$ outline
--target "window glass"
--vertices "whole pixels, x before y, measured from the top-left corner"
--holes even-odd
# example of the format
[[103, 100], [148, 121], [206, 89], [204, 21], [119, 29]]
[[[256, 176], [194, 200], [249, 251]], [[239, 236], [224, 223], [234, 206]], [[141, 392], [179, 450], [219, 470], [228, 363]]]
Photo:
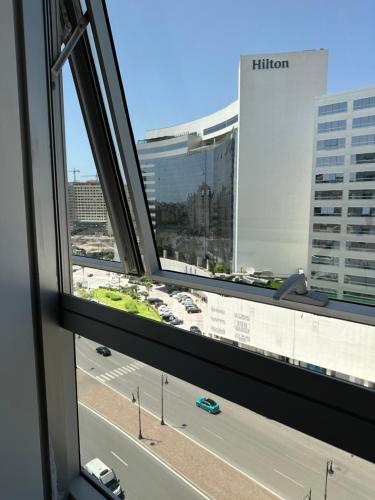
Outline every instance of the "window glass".
[[[235, 281], [246, 275], [250, 284], [262, 273], [271, 273], [274, 279], [282, 279], [303, 269], [306, 276], [311, 276], [312, 234], [316, 217], [347, 218], [348, 182], [361, 180], [353, 177], [346, 167], [355, 155], [355, 164], [371, 160], [366, 146], [372, 144], [374, 135], [358, 136], [357, 127], [372, 124], [371, 112], [355, 113], [361, 100], [371, 98], [372, 67], [360, 65], [354, 82], [349, 76], [350, 63], [344, 63], [332, 48], [334, 42], [327, 24], [314, 31], [311, 24], [311, 13], [287, 6], [282, 13], [271, 12], [258, 0], [253, 10], [242, 0], [238, 9], [228, 14], [231, 25], [238, 27], [229, 38], [218, 39], [215, 35], [220, 26], [229, 26], [219, 7], [214, 15], [209, 8], [193, 3], [190, 13], [173, 3], [128, 7], [109, 1], [107, 5], [120, 71], [123, 79], [152, 229], [162, 270], [222, 279], [225, 274]], [[268, 19], [267, 32], [273, 44], [264, 43], [267, 33], [252, 33], [254, 50], [250, 52], [242, 34], [248, 31], [243, 23], [255, 14]], [[333, 24], [339, 11], [352, 34], [353, 16], [335, 1], [326, 14]], [[294, 53], [284, 50], [284, 37], [278, 28], [280, 16], [286, 21], [282, 24], [298, 48]], [[342, 184], [341, 194], [314, 189], [314, 184]], [[355, 36], [349, 39], [354, 58], [364, 50], [359, 38]], [[326, 47], [318, 50], [304, 50], [303, 44], [321, 47], [322, 33], [326, 33]], [[373, 33], [368, 22], [359, 32]], [[197, 30], [192, 41], [190, 28], [193, 24]], [[199, 6], [199, 26], [193, 5]], [[304, 36], [293, 22], [296, 15]], [[324, 207], [316, 207], [315, 199], [324, 201]], [[328, 172], [332, 166], [340, 167], [341, 172]], [[341, 251], [346, 251], [345, 232]], [[319, 168], [317, 175], [311, 171], [313, 165]], [[177, 28], [174, 19], [184, 19]], [[366, 45], [367, 60], [372, 54]]]
[[63, 68], [65, 139], [67, 174], [67, 203], [70, 232], [71, 249], [74, 256], [79, 256], [105, 260], [119, 260], [118, 254], [111, 223], [99, 178], [92, 153], [69, 65], [67, 63]]
[[[73, 273], [74, 293], [78, 296], [135, 315], [149, 319], [151, 328], [153, 320], [173, 326], [176, 335], [200, 335], [232, 346], [275, 358], [298, 366], [303, 363], [323, 369], [325, 373], [334, 377], [337, 372], [347, 376], [353, 381], [363, 379], [362, 385], [375, 382], [375, 368], [372, 361], [375, 351], [368, 343], [373, 335], [373, 327], [332, 319], [254, 302], [186, 288], [155, 283], [147, 279], [76, 266]], [[334, 254], [339, 251], [327, 239], [327, 245], [315, 250], [311, 260], [312, 271], [309, 277], [315, 290], [327, 288], [331, 298], [348, 299], [337, 287], [339, 276], [339, 256]], [[355, 275], [345, 281], [346, 289], [368, 294], [367, 301], [375, 297], [372, 280], [366, 281], [365, 273], [372, 272], [363, 267], [349, 273], [349, 269], [344, 266], [344, 275]], [[264, 275], [258, 277], [252, 284], [259, 287], [280, 287], [282, 281]], [[322, 334], [327, 340], [323, 350], [320, 341]], [[248, 278], [245, 274], [240, 282], [248, 284]], [[82, 281], [87, 281], [88, 286], [82, 286]], [[366, 292], [366, 286], [372, 288]], [[81, 279], [84, 273], [86, 280]]]
[[359, 99], [355, 99], [353, 103], [353, 109], [355, 110], [373, 107], [375, 106], [375, 96], [371, 96], [373, 97], [368, 97]]
[[[209, 498], [264, 499], [279, 498], [298, 499], [312, 492], [318, 499], [324, 496], [327, 462], [331, 460], [334, 474], [328, 476], [327, 497], [346, 499], [355, 498], [371, 499], [375, 485], [374, 465], [271, 420], [264, 418], [225, 399], [111, 349], [109, 357], [97, 351], [101, 346], [83, 337], [76, 337], [76, 346], [79, 431], [80, 439], [81, 465], [95, 477], [101, 465], [109, 471], [102, 479], [115, 492], [122, 488], [126, 499], [189, 499]], [[318, 367], [305, 362], [300, 366], [320, 373], [326, 372]], [[344, 374], [337, 373], [337, 377], [345, 378]]]

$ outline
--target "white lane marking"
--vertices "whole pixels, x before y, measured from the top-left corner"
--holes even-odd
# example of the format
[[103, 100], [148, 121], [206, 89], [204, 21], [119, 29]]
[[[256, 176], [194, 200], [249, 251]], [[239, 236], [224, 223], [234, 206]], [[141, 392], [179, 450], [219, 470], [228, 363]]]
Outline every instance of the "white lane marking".
[[135, 370], [139, 368], [138, 366], [132, 363], [133, 364], [129, 364], [129, 366], [135, 369]]
[[304, 485], [301, 484], [285, 474], [281, 472], [276, 469], [274, 469], [274, 473], [275, 472], [279, 474], [285, 478], [291, 481], [302, 488], [304, 488]]
[[155, 454], [148, 449], [140, 442], [132, 436], [122, 429], [98, 412], [80, 401], [78, 401], [79, 404], [87, 409], [103, 420], [109, 425], [125, 436], [145, 452], [148, 454], [166, 468], [173, 474], [199, 494], [207, 500], [211, 499], [189, 480], [182, 475], [173, 468], [170, 465], [163, 461]]
[[111, 380], [110, 379], [110, 378], [103, 374], [102, 373], [101, 378], [102, 378], [107, 381]]
[[131, 371], [135, 371], [135, 368], [134, 368], [129, 365], [127, 365], [126, 368]]
[[109, 373], [111, 372], [106, 372], [105, 375], [111, 379], [117, 378]]
[[116, 373], [119, 373], [120, 376], [124, 375], [123, 374], [121, 370], [119, 369], [116, 369], [112, 370]]
[[138, 361], [136, 361], [133, 363], [140, 367], [144, 367], [144, 364]]
[[212, 431], [202, 426], [202, 429], [218, 438], [222, 440], [224, 440], [224, 438]]
[[106, 373], [111, 375], [115, 378], [117, 378], [119, 376], [114, 370], [111, 371]]
[[147, 396], [152, 399], [157, 401], [158, 399], [154, 396], [144, 391], [143, 394]]
[[118, 369], [122, 370], [125, 374], [129, 373], [129, 371], [126, 367], [122, 367]]
[[[274, 495], [277, 499], [281, 500], [285, 500], [284, 498], [263, 483], [259, 481], [254, 477], [251, 476], [235, 465], [211, 449], [210, 449], [201, 443], [185, 432], [174, 426], [175, 425], [165, 419], [167, 424], [173, 426], [174, 431], [180, 434], [208, 452], [224, 463], [231, 467], [241, 474], [254, 482], [267, 491]], [[127, 401], [131, 401], [131, 399], [118, 390], [114, 388], [110, 385], [104, 382], [102, 384], [118, 394], [121, 397], [127, 400]], [[142, 410], [150, 414], [155, 418], [160, 419], [160, 414], [159, 416], [143, 406]], [[89, 372], [83, 368], [77, 365], [80, 370], [90, 377], [96, 380], [94, 376]], [[134, 375], [140, 376], [139, 374], [135, 373]], [[79, 402], [79, 403], [84, 405], [83, 403]]]
[[96, 379], [100, 381], [101, 382], [103, 382], [103, 380], [100, 376], [96, 376]]
[[121, 371], [123, 375], [126, 375], [128, 372], [129, 371], [124, 369], [126, 368], [118, 368], [119, 371], [120, 369], [120, 373]]
[[128, 467], [128, 465], [122, 458], [118, 456], [115, 452], [111, 451], [110, 453], [113, 455], [121, 462], [127, 467]]
[[101, 364], [94, 360], [90, 358], [85, 354], [83, 353], [81, 349], [76, 349], [77, 353], [79, 353], [79, 356], [81, 356], [87, 360], [92, 364], [93, 364], [102, 369], [103, 369], [103, 366]]

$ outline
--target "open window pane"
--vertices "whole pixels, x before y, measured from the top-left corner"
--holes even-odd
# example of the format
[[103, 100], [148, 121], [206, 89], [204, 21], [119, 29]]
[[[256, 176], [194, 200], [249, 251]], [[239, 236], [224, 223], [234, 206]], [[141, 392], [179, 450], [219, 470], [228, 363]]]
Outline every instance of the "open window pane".
[[[321, 225], [323, 216], [331, 216], [330, 224], [343, 227], [355, 213], [348, 210], [348, 186], [354, 177], [353, 156], [370, 157], [372, 144], [371, 121], [362, 137], [351, 129], [359, 110], [356, 101], [372, 100], [375, 89], [360, 90], [371, 81], [371, 74], [358, 72], [354, 83], [348, 81], [346, 64], [339, 68], [334, 51], [328, 58], [331, 41], [323, 26], [313, 32], [309, 8], [299, 9], [297, 25], [293, 11], [287, 33], [298, 41], [299, 52], [275, 52], [275, 47], [258, 41], [268, 39], [263, 32], [256, 35], [258, 51], [240, 58], [246, 45], [239, 31], [228, 39], [214, 36], [222, 20], [218, 10], [215, 14], [216, 23], [212, 23], [212, 11], [208, 8], [199, 11], [202, 22], [192, 44], [190, 29], [197, 19], [194, 10], [181, 13], [179, 5], [170, 5], [164, 10], [154, 6], [147, 11], [155, 16], [152, 23], [141, 6], [120, 6], [115, 2], [107, 2], [107, 8], [120, 68], [126, 87], [144, 190], [161, 269], [251, 284], [264, 282], [266, 287], [273, 287], [292, 274], [303, 271], [314, 286], [311, 274], [322, 271], [313, 262], [315, 228]], [[363, 284], [349, 290], [345, 281], [346, 242], [352, 238], [341, 230], [339, 253], [331, 256], [339, 259], [338, 279], [333, 287], [335, 299], [348, 300], [348, 291], [372, 294]], [[346, 8], [337, 3], [325, 13], [334, 20], [339, 8], [344, 23], [352, 24], [352, 16]], [[246, 18], [247, 3], [230, 14], [233, 24], [240, 27]], [[255, 8], [259, 15], [267, 13], [271, 26], [279, 22], [279, 14], [270, 12], [259, 4]], [[322, 35], [327, 36], [327, 49], [304, 50], [303, 44], [321, 46]], [[363, 49], [358, 37], [353, 36], [352, 45], [356, 53]], [[371, 217], [371, 206], [349, 207], [362, 209], [362, 216]], [[236, 57], [240, 64], [238, 80], [233, 64]], [[338, 189], [324, 188], [324, 183], [339, 183]], [[172, 17], [184, 19], [183, 27], [172, 22]], [[335, 68], [336, 73], [328, 80], [328, 66]], [[301, 39], [300, 26], [307, 41]]]
[[[372, 340], [374, 333], [374, 327], [314, 315], [249, 301], [196, 290], [152, 282], [148, 277], [141, 278], [95, 269], [74, 266], [73, 274], [74, 292], [76, 296], [118, 309], [124, 312], [175, 327], [175, 335], [190, 334], [202, 336], [257, 354], [279, 360], [285, 363], [369, 388], [375, 388], [375, 368], [373, 362], [375, 351]], [[337, 281], [337, 272], [321, 272], [311, 275], [315, 282], [314, 289], [335, 298], [336, 294], [334, 286]], [[345, 279], [353, 281], [352, 273], [358, 270], [349, 267], [370, 267], [369, 261], [351, 262], [346, 262], [348, 275]], [[347, 299], [375, 305], [370, 296], [363, 295], [359, 297], [354, 294]]]

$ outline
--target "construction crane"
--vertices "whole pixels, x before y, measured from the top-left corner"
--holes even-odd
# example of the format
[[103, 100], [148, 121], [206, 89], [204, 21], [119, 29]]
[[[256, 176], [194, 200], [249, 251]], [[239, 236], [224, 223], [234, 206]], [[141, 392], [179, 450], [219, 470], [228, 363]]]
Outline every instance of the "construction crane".
[[73, 172], [74, 178], [74, 182], [76, 182], [76, 173], [78, 173], [81, 171], [75, 168], [71, 170], [68, 170], [68, 172]]

